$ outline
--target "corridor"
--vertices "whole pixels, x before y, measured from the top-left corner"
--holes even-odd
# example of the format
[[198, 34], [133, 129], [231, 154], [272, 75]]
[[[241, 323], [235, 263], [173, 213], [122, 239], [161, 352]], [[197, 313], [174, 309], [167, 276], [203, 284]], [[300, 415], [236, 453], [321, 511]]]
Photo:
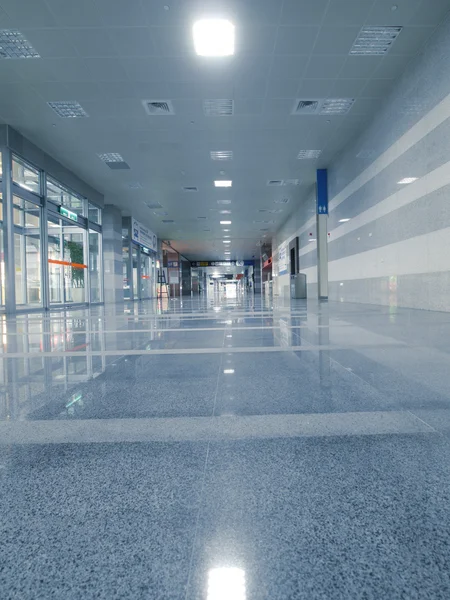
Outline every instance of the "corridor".
[[0, 417], [0, 587], [2, 599], [128, 599], [231, 600], [448, 598], [450, 594], [450, 395], [447, 382], [450, 365], [450, 322], [448, 314], [390, 307], [294, 300], [289, 304], [240, 293], [231, 299], [217, 295], [101, 306], [84, 309], [23, 314], [0, 320], [2, 338]]

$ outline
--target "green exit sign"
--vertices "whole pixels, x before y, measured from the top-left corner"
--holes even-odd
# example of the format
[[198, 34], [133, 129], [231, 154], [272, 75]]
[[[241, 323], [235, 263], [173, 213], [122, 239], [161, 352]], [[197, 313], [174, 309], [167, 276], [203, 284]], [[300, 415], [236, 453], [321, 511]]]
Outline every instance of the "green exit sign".
[[59, 209], [60, 214], [74, 221], [78, 221], [78, 217], [77, 213], [71, 211], [61, 206]]

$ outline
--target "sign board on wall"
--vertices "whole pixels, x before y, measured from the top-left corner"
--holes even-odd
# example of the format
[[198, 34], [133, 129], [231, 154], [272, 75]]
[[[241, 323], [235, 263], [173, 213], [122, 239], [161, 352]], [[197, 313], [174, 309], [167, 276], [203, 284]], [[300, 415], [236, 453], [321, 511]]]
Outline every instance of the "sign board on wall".
[[288, 273], [288, 259], [287, 246], [280, 246], [279, 248], [278, 259], [279, 275], [283, 275]]
[[133, 241], [156, 252], [157, 252], [157, 237], [150, 229], [139, 222], [136, 219], [132, 218], [131, 223], [132, 231], [131, 233]]
[[191, 266], [195, 268], [200, 267], [211, 267], [234, 266], [241, 267], [246, 266], [251, 266], [254, 264], [253, 261], [245, 260], [247, 261], [241, 261], [237, 260], [235, 261], [192, 261]]

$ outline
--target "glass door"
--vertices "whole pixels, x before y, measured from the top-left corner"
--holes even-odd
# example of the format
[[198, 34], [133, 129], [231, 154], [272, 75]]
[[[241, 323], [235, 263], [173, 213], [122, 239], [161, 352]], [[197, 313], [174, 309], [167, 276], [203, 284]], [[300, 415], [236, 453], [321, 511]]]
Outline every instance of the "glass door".
[[15, 282], [16, 292], [16, 305], [42, 306], [42, 300], [41, 287], [42, 283], [41, 260], [40, 231], [40, 217], [41, 209], [40, 205], [30, 202], [14, 195], [13, 199], [14, 227]]
[[150, 256], [142, 252], [140, 256], [141, 260], [141, 271], [140, 276], [141, 286], [141, 290], [140, 299], [146, 299], [151, 297], [151, 287], [152, 283], [151, 270], [151, 261]]
[[139, 250], [134, 244], [132, 247], [132, 263], [133, 285], [133, 298], [138, 300], [139, 294], [139, 285], [138, 270], [139, 266], [138, 261], [138, 256]]

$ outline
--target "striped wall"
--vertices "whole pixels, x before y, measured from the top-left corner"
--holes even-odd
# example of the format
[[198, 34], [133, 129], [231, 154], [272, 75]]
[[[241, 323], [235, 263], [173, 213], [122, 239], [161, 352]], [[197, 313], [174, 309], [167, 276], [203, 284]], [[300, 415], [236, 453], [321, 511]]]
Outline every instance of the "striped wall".
[[[450, 311], [450, 23], [447, 19], [417, 59], [412, 62], [367, 129], [334, 163], [328, 165], [330, 202], [329, 231], [329, 298], [335, 300]], [[314, 231], [316, 217], [302, 210], [301, 219], [298, 214], [278, 232], [274, 240], [277, 245], [292, 238], [294, 233]], [[311, 282], [310, 296], [317, 278], [317, 251], [314, 243], [301, 243], [301, 270], [307, 273]], [[418, 178], [413, 182], [405, 185], [397, 183], [406, 178]], [[312, 206], [309, 197], [304, 206]], [[341, 224], [340, 219], [351, 219]]]

